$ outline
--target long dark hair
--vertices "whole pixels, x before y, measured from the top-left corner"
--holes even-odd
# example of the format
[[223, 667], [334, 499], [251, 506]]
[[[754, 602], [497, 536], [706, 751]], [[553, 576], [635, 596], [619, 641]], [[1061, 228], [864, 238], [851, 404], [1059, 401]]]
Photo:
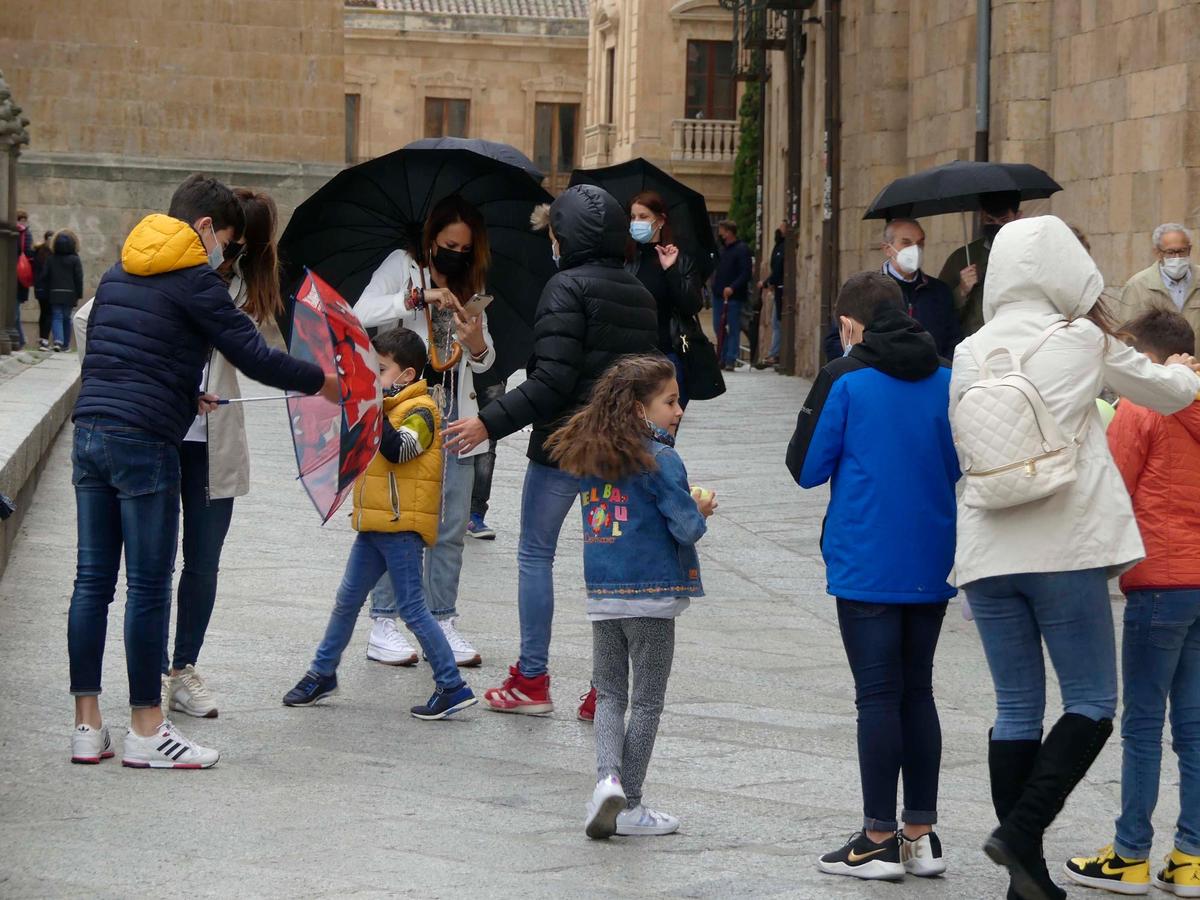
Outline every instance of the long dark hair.
[[268, 194], [237, 187], [233, 192], [244, 214], [245, 226], [242, 239], [245, 248], [238, 263], [247, 295], [243, 308], [260, 326], [268, 319], [275, 319], [284, 311], [279, 285], [279, 267], [275, 239], [278, 217], [276, 204]]
[[422, 240], [421, 256], [423, 265], [431, 268], [437, 248], [436, 238], [445, 228], [460, 222], [466, 225], [471, 233], [471, 265], [466, 274], [457, 279], [448, 279], [449, 288], [462, 302], [466, 302], [473, 294], [485, 292], [486, 286], [486, 274], [490, 264], [490, 247], [486, 225], [479, 211], [459, 195], [449, 195], [434, 206], [425, 223]]
[[644, 420], [644, 406], [661, 390], [673, 383], [676, 376], [673, 364], [662, 355], [622, 356], [595, 383], [589, 402], [548, 439], [546, 448], [561, 470], [577, 477], [598, 477], [612, 481], [655, 468], [654, 457], [647, 445], [648, 430]]

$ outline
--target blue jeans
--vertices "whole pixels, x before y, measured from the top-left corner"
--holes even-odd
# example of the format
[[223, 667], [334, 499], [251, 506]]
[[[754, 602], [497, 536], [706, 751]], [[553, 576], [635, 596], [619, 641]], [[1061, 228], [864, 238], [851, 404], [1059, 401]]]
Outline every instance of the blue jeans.
[[899, 828], [896, 815], [897, 783], [903, 770], [904, 806], [902, 821], [912, 824], [935, 824], [942, 745], [940, 723], [932, 691], [933, 660], [947, 606], [946, 602], [921, 604], [887, 604], [838, 599], [837, 610], [842, 639], [854, 677], [858, 715], [857, 732], [859, 764], [864, 806], [864, 830], [894, 832]]
[[1117, 692], [1115, 638], [1105, 569], [1097, 568], [1065, 572], [1012, 574], [981, 579], [965, 586], [995, 687], [997, 711], [992, 737], [994, 741], [1041, 740], [1045, 707], [1045, 674], [1042, 647], [1043, 639], [1059, 680], [1064, 711], [1097, 720], [1110, 719], [1115, 715]]
[[[725, 300], [717, 295], [713, 297], [713, 314], [714, 330], [720, 350], [720, 364], [725, 365], [733, 365], [739, 355], [741, 328], [741, 316], [742, 302], [738, 300]], [[721, 320], [724, 312], [724, 328]]]
[[521, 647], [518, 668], [524, 676], [532, 678], [547, 673], [554, 607], [553, 567], [557, 544], [564, 520], [579, 499], [579, 480], [557, 469], [529, 461], [523, 487], [518, 552], [518, 607], [520, 623]]
[[1122, 771], [1122, 812], [1116, 823], [1115, 851], [1126, 858], [1141, 859], [1149, 857], [1153, 841], [1152, 815], [1158, 795], [1162, 749], [1162, 730], [1169, 698], [1173, 746], [1178, 758], [1180, 782], [1180, 809], [1174, 845], [1185, 854], [1200, 855], [1200, 590], [1130, 591], [1125, 612], [1122, 663], [1124, 698], [1122, 725], [1123, 758]]
[[[471, 499], [475, 476], [475, 457], [463, 458], [450, 454], [444, 459], [442, 508], [436, 544], [426, 550], [424, 566], [424, 589], [426, 602], [435, 619], [442, 620], [458, 616], [456, 607], [466, 529], [471, 514]], [[396, 618], [398, 614], [396, 595], [387, 577], [381, 579], [372, 592], [370, 613], [373, 618], [385, 617]]]
[[65, 348], [69, 347], [73, 331], [72, 320], [73, 305], [54, 303], [51, 309], [51, 324], [53, 340], [59, 343]]
[[[781, 321], [781, 317], [777, 298], [776, 302], [776, 312], [772, 319], [772, 339], [769, 353], [769, 357], [777, 360], [781, 352], [781, 340], [782, 336]], [[777, 290], [777, 297], [779, 292]]]
[[99, 696], [109, 606], [115, 598], [116, 583], [124, 550], [127, 581], [124, 633], [130, 705], [136, 708], [152, 708], [161, 704], [160, 675], [164, 623], [171, 596], [171, 583], [178, 533], [180, 486], [179, 454], [175, 445], [151, 433], [102, 417], [89, 417], [76, 422], [72, 459], [77, 509], [78, 552], [77, 573], [68, 616], [68, 641], [71, 693], [76, 696]]
[[399, 615], [413, 632], [433, 669], [435, 682], [439, 688], [452, 689], [462, 684], [453, 653], [443, 633], [426, 605], [421, 582], [424, 544], [420, 536], [412, 532], [387, 533], [359, 532], [353, 545], [325, 634], [310, 668], [313, 673], [327, 676], [335, 674], [343, 652], [350, 641], [357, 618], [371, 588], [385, 573], [389, 575], [396, 596]]
[[183, 522], [182, 548], [183, 568], [178, 587], [176, 628], [173, 657], [168, 658], [168, 628], [170, 617], [169, 604], [163, 625], [162, 671], [165, 675], [172, 667], [177, 670], [196, 664], [215, 605], [220, 557], [233, 513], [234, 498], [208, 499], [208, 448], [206, 442], [184, 441], [180, 449]]

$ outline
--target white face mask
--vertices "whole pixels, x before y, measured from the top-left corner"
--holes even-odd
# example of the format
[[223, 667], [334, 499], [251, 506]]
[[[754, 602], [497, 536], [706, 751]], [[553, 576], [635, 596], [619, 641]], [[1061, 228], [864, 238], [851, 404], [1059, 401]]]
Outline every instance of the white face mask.
[[916, 245], [910, 245], [897, 252], [894, 258], [895, 264], [906, 273], [914, 273], [920, 268], [922, 260], [922, 255], [921, 248]]
[[1164, 273], [1171, 279], [1177, 281], [1181, 280], [1185, 277], [1189, 271], [1190, 263], [1187, 258], [1172, 257], [1164, 259], [1161, 264]]

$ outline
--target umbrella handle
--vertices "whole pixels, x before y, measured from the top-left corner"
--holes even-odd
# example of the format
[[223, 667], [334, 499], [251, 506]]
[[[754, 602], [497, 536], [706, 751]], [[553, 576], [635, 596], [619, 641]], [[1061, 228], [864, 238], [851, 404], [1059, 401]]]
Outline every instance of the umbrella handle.
[[967, 225], [965, 210], [960, 212], [962, 224], [964, 240], [964, 248], [966, 255], [967, 266], [971, 266], [969, 244]]
[[308, 395], [291, 393], [293, 394], [286, 394], [254, 397], [234, 398], [226, 398], [218, 400], [217, 404], [221, 406], [236, 403], [254, 402], [268, 400], [283, 400], [303, 397]]

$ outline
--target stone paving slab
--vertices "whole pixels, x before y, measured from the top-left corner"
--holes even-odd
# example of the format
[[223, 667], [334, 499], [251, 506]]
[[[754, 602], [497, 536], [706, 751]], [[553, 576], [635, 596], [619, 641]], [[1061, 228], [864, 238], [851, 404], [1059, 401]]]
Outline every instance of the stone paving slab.
[[[725, 398], [691, 407], [678, 443], [694, 482], [718, 489], [722, 506], [700, 548], [707, 593], [680, 621], [675, 666], [646, 798], [683, 818], [679, 836], [590, 843], [582, 833], [583, 808], [593, 782], [591, 728], [574, 719], [574, 700], [588, 682], [591, 643], [580, 578], [581, 543], [573, 515], [563, 533], [556, 576], [559, 606], [551, 662], [557, 711], [548, 719], [503, 716], [476, 709], [450, 723], [422, 724], [405, 713], [432, 688], [428, 668], [395, 670], [365, 661], [366, 619], [361, 622], [339, 673], [341, 694], [324, 707], [289, 711], [278, 700], [303, 672], [324, 626], [352, 537], [343, 515], [323, 528], [297, 483], [283, 409], [263, 403], [248, 406], [254, 492], [238, 502], [223, 562], [220, 596], [200, 665], [220, 701], [220, 719], [181, 723], [188, 734], [223, 751], [221, 764], [206, 772], [151, 772], [67, 764], [71, 708], [67, 690], [66, 613], [74, 564], [74, 509], [69, 479], [69, 441], [60, 436], [0, 589], [0, 897], [30, 897], [593, 897], [986, 898], [1003, 896], [1004, 880], [978, 849], [992, 824], [984, 750], [993, 701], [978, 638], [954, 605], [947, 617], [935, 677], [945, 739], [940, 826], [951, 870], [945, 879], [885, 886], [819, 874], [814, 857], [838, 845], [860, 822], [852, 687], [816, 546], [826, 493], [794, 488], [781, 462], [806, 383], [768, 373], [737, 373]], [[496, 543], [468, 543], [460, 598], [461, 626], [483, 653], [484, 667], [467, 676], [477, 691], [497, 682], [517, 653], [515, 546], [525, 436], [501, 443], [490, 523], [500, 532]], [[1052, 860], [1108, 843], [1119, 796], [1119, 755], [1114, 741], [1072, 799], [1046, 844]], [[119, 741], [127, 720], [120, 603], [112, 605], [102, 707]], [[1157, 827], [1166, 837], [1177, 810], [1178, 776], [1169, 752]]]

